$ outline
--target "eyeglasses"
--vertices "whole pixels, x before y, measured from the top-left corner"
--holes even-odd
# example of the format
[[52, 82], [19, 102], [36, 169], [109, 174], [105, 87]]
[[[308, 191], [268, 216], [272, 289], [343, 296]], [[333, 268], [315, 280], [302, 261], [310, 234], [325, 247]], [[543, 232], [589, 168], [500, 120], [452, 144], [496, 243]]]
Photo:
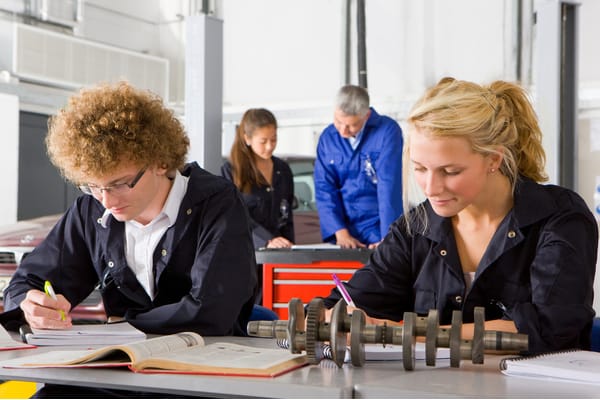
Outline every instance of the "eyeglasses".
[[79, 189], [84, 193], [89, 195], [100, 196], [104, 192], [108, 192], [115, 196], [119, 196], [124, 194], [135, 187], [135, 186], [144, 174], [146, 170], [144, 166], [137, 174], [130, 183], [124, 183], [116, 184], [109, 186], [105, 187], [101, 187], [94, 185], [86, 184], [88, 185], [78, 185]]

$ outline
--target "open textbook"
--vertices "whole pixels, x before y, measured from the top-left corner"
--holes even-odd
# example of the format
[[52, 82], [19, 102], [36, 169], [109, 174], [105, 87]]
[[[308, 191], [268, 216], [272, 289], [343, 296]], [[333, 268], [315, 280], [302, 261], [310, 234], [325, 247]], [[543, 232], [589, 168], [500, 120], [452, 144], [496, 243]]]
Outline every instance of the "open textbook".
[[123, 322], [108, 324], [90, 324], [74, 325], [69, 329], [39, 329], [24, 327], [21, 328], [21, 332], [24, 338], [29, 344], [42, 346], [47, 345], [62, 345], [103, 346], [107, 345], [122, 344], [146, 339], [145, 333], [139, 330], [124, 320]]
[[162, 336], [146, 340], [120, 345], [107, 346], [96, 350], [61, 350], [38, 353], [31, 356], [11, 359], [0, 362], [2, 368], [35, 368], [58, 367], [64, 368], [99, 367], [128, 367], [135, 372], [152, 373], [171, 373], [273, 377], [302, 366], [306, 364], [306, 356], [299, 354], [293, 354], [282, 349], [253, 347], [222, 342], [205, 345], [203, 338], [198, 334], [191, 332], [182, 332], [177, 334]]
[[507, 375], [547, 380], [579, 382], [589, 384], [600, 385], [600, 353], [596, 352], [581, 350], [569, 350], [549, 353], [532, 356], [505, 358], [500, 362], [500, 370]]

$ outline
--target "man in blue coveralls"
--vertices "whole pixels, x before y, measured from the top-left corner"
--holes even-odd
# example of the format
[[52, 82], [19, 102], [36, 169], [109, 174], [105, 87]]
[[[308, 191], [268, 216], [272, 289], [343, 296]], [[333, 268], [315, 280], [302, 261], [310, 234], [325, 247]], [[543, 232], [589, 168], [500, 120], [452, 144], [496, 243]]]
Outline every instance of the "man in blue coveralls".
[[338, 92], [335, 105], [334, 120], [322, 133], [319, 140], [314, 174], [317, 206], [319, 213], [322, 237], [325, 242], [335, 242], [343, 248], [375, 247], [387, 233], [390, 224], [402, 214], [402, 150], [403, 142], [402, 131], [398, 123], [389, 117], [378, 114], [370, 105], [369, 93], [363, 88], [352, 85], [345, 85]]

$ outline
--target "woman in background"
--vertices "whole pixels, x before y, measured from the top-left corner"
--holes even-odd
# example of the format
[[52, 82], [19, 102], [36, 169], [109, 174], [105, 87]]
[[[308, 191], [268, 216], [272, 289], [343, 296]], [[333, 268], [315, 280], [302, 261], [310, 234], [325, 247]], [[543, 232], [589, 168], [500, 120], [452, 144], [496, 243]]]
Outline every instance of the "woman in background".
[[[536, 353], [573, 348], [589, 349], [594, 312], [592, 305], [598, 241], [597, 223], [587, 205], [577, 193], [560, 186], [539, 184], [547, 179], [544, 169], [545, 157], [537, 118], [525, 91], [515, 84], [498, 80], [485, 86], [445, 77], [416, 103], [407, 119], [408, 131], [403, 158], [405, 179], [410, 169], [427, 199], [395, 222], [366, 265], [355, 273], [346, 286], [355, 304], [373, 318], [400, 321], [405, 310], [425, 316], [431, 308], [438, 310], [441, 324], [450, 324], [453, 310], [463, 310], [464, 328], [472, 328], [474, 306], [485, 307], [485, 329], [524, 333], [529, 336], [529, 353]], [[325, 302], [331, 308], [341, 297], [335, 288]]]
[[292, 205], [294, 194], [293, 178], [291, 170], [287, 163], [273, 155], [277, 142], [277, 120], [271, 112], [262, 108], [246, 110], [237, 129], [236, 135], [231, 151], [229, 161], [222, 166], [221, 171], [223, 176], [233, 182], [242, 194], [251, 218], [250, 224], [255, 248], [265, 247], [270, 248], [290, 248], [294, 241], [294, 230], [292, 214]]

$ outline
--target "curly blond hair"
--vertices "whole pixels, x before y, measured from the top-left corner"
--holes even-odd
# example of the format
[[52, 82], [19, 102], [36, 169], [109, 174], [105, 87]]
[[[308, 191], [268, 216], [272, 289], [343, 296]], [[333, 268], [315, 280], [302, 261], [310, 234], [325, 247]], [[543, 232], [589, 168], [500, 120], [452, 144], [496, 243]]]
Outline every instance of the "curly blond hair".
[[148, 91], [138, 90], [126, 82], [120, 82], [116, 84], [101, 84], [94, 88], [84, 89], [70, 98], [68, 104], [49, 120], [49, 129], [45, 140], [50, 160], [60, 171], [65, 178], [79, 185], [87, 178], [107, 175], [115, 171], [125, 161], [141, 166], [157, 166], [171, 170], [182, 169], [189, 147], [189, 140], [180, 121], [176, 118], [173, 112], [165, 107], [160, 97]]

